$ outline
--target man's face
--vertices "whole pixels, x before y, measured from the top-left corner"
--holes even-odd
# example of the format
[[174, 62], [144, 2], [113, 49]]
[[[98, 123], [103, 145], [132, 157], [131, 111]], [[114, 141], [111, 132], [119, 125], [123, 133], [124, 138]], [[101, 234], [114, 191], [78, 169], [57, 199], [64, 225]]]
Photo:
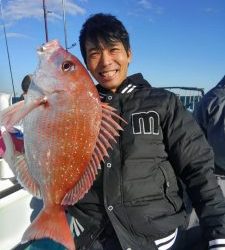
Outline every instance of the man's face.
[[114, 92], [127, 77], [128, 66], [131, 60], [131, 52], [129, 49], [128, 54], [121, 42], [116, 42], [108, 44], [101, 42], [97, 48], [92, 42], [87, 41], [85, 45], [86, 45], [86, 53], [87, 67], [91, 74], [97, 81], [101, 86]]

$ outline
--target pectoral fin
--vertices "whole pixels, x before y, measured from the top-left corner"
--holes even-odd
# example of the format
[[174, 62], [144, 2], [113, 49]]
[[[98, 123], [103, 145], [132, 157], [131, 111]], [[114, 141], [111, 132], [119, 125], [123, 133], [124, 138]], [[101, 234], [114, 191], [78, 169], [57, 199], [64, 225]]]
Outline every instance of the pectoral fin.
[[1, 126], [5, 126], [5, 128], [9, 131], [13, 126], [21, 121], [26, 115], [39, 106], [47, 103], [47, 97], [45, 96], [36, 99], [29, 103], [24, 103], [24, 101], [21, 101], [10, 106], [2, 111], [1, 110], [0, 117], [0, 122]]

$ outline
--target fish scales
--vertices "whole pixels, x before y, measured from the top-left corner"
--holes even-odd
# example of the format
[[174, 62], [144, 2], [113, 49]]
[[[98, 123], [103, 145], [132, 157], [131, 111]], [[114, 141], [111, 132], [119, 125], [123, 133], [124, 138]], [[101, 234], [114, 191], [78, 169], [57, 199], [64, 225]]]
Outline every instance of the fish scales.
[[[44, 141], [47, 145], [43, 145], [38, 143], [29, 143], [29, 150], [26, 143], [25, 144], [25, 151], [30, 150], [31, 155], [35, 153], [36, 162], [27, 158], [28, 165], [31, 172], [35, 172], [36, 180], [41, 186], [45, 186], [46, 192], [51, 193], [51, 197], [57, 197], [56, 201], [59, 205], [65, 193], [64, 186], [67, 191], [71, 189], [79, 178], [90, 160], [98, 133], [98, 131], [101, 119], [101, 110], [100, 103], [94, 99], [92, 104], [89, 96], [84, 90], [85, 96], [79, 96], [75, 99], [71, 96], [72, 101], [67, 96], [58, 98], [52, 97], [48, 97], [48, 106], [46, 107], [41, 106], [26, 116], [24, 120], [24, 134], [27, 134], [26, 141], [40, 141], [40, 143]], [[51, 174], [51, 178], [47, 179], [43, 178], [43, 176], [47, 176], [47, 172]], [[32, 123], [33, 117], [38, 117], [39, 119], [34, 123]], [[89, 126], [94, 127], [96, 131], [89, 131]], [[46, 153], [49, 148], [51, 157], [47, 157]], [[46, 165], [50, 158], [52, 164]], [[46, 167], [36, 168], [37, 165]], [[91, 105], [92, 109], [88, 109]]]
[[[115, 137], [119, 135], [118, 131], [123, 129], [116, 123], [123, 120], [113, 112], [116, 111], [106, 104], [101, 103], [97, 90], [87, 71], [77, 58], [61, 47], [58, 41], [54, 40], [41, 47], [38, 51], [40, 61], [32, 79], [25, 101], [3, 112], [1, 123], [8, 129], [23, 118], [25, 156], [20, 156], [19, 161], [15, 156], [13, 161], [8, 156], [9, 161], [21, 184], [34, 195], [41, 196], [44, 202], [44, 208], [24, 233], [22, 242], [48, 237], [62, 244], [70, 250], [76, 249], [64, 211], [64, 206], [73, 204], [83, 197], [93, 183], [102, 159], [107, 155], [107, 151]], [[6, 145], [6, 152], [13, 149], [7, 130], [2, 134]]]

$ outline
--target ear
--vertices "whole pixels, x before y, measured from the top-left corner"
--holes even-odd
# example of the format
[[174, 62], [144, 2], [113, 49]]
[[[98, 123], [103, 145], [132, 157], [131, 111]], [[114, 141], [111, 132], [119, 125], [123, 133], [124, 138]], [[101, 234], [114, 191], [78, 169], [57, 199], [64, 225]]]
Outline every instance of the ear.
[[129, 49], [127, 53], [128, 57], [128, 63], [130, 63], [132, 59], [132, 51]]

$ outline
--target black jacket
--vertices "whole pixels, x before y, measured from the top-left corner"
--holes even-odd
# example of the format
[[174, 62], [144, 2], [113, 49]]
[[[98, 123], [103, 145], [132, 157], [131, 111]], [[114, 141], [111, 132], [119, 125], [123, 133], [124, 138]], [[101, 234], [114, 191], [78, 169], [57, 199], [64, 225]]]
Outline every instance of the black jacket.
[[[117, 91], [113, 93], [104, 89], [100, 86], [97, 87], [103, 101], [108, 103], [116, 108], [118, 112], [128, 123], [118, 139], [118, 143], [114, 145], [109, 157], [105, 162], [101, 174], [104, 178], [99, 177], [93, 187], [83, 199], [69, 210], [85, 228], [77, 239], [78, 245], [90, 245], [100, 232], [108, 217], [113, 226], [123, 249], [147, 250], [156, 249], [155, 240], [165, 237], [174, 232], [177, 227], [186, 227], [186, 213], [182, 196], [182, 190], [179, 184], [179, 178], [187, 185], [189, 195], [200, 218], [200, 223], [203, 227], [205, 242], [217, 238], [225, 238], [225, 202], [213, 174], [213, 155], [212, 150], [190, 112], [186, 111], [179, 99], [172, 93], [161, 89], [153, 88], [143, 78], [141, 74], [136, 74], [127, 78]], [[101, 187], [103, 181], [103, 194]]]
[[225, 75], [222, 80], [213, 88], [205, 95], [204, 95], [199, 104], [195, 107], [194, 115], [201, 128], [202, 128], [208, 140], [214, 151], [215, 157], [215, 172], [219, 174], [225, 175]]

